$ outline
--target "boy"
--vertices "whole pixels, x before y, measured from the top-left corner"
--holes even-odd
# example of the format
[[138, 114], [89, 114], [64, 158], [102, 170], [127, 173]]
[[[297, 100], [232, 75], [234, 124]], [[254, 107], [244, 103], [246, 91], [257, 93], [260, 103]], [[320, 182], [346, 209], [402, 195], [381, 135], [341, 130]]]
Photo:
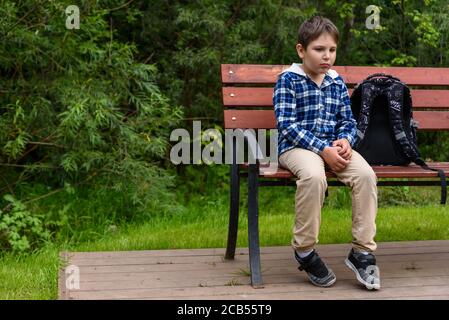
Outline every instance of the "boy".
[[305, 270], [311, 282], [317, 286], [326, 287], [331, 286], [336, 280], [336, 276], [323, 262], [314, 248], [317, 242], [321, 218], [321, 211], [327, 186], [325, 168], [334, 172], [337, 178], [352, 189], [352, 248], [344, 263], [355, 272], [358, 281], [365, 285], [367, 289], [380, 289], [379, 273], [373, 253], [377, 248], [374, 238], [376, 231], [375, 219], [377, 212], [377, 178], [371, 167], [351, 146], [355, 142], [356, 124], [351, 111], [348, 90], [341, 77], [331, 67], [335, 61], [339, 33], [335, 25], [328, 19], [316, 16], [300, 25], [296, 50], [303, 64], [294, 64], [280, 75], [274, 90], [273, 99], [279, 135], [278, 151], [280, 164], [291, 171], [298, 178], [295, 202], [296, 213], [292, 243], [295, 257], [300, 266], [299, 270]]

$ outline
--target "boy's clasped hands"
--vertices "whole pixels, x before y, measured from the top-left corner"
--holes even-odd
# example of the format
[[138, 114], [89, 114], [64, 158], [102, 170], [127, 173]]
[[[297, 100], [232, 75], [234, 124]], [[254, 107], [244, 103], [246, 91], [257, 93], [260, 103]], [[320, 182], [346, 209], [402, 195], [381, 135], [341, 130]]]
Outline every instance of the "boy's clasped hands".
[[321, 156], [332, 171], [336, 171], [337, 172], [342, 170], [346, 168], [352, 155], [352, 149], [347, 139], [339, 139], [332, 142], [332, 147], [325, 147], [321, 154]]

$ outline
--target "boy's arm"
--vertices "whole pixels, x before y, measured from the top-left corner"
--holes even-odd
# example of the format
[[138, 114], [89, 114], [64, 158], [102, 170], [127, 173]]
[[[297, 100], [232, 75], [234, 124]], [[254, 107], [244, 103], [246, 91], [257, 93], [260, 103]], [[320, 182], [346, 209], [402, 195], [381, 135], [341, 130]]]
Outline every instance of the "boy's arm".
[[273, 101], [279, 134], [297, 146], [314, 152], [320, 154], [327, 145], [325, 142], [319, 139], [309, 131], [303, 128], [297, 123], [296, 116], [296, 95], [295, 90], [291, 81], [281, 76], [277, 82], [274, 90]]
[[355, 139], [357, 124], [354, 118], [351, 110], [349, 94], [346, 85], [342, 81], [342, 85], [339, 108], [337, 114], [337, 126], [336, 131], [337, 135], [337, 139], [344, 139], [348, 140], [349, 144], [353, 146]]

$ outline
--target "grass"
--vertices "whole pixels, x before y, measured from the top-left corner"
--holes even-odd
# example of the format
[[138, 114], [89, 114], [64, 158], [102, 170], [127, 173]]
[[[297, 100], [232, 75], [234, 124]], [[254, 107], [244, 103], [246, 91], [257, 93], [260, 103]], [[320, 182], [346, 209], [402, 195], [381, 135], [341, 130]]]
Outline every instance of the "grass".
[[31, 299], [35, 300], [46, 299], [57, 299], [57, 278], [59, 266], [59, 261], [58, 256], [59, 248], [53, 246], [49, 246], [35, 254], [23, 256], [12, 255], [10, 254], [2, 257], [0, 267], [0, 299]]
[[[33, 254], [20, 256], [6, 254], [1, 258], [0, 271], [0, 299], [57, 299], [57, 279], [59, 264], [59, 252], [64, 250], [75, 251], [102, 251], [221, 247], [226, 247], [228, 216], [228, 195], [210, 197], [195, 195], [186, 202], [185, 214], [159, 215], [144, 222], [121, 225], [114, 228], [97, 240], [74, 244], [61, 243], [50, 245]], [[407, 191], [412, 199], [407, 199], [414, 205], [400, 206], [379, 206], [377, 222], [377, 242], [392, 241], [449, 239], [449, 206], [442, 206], [418, 200], [425, 205], [416, 206], [413, 201], [421, 195]], [[294, 215], [294, 188], [263, 188], [260, 193], [260, 242], [262, 246], [289, 246]], [[347, 202], [347, 194], [332, 189], [323, 209], [320, 237], [320, 243], [349, 243], [351, 239], [351, 216], [350, 207]], [[247, 227], [244, 201], [242, 201], [239, 229], [238, 246], [247, 246]], [[436, 192], [432, 203], [437, 203], [438, 192]], [[428, 200], [428, 191], [423, 189], [422, 192]]]

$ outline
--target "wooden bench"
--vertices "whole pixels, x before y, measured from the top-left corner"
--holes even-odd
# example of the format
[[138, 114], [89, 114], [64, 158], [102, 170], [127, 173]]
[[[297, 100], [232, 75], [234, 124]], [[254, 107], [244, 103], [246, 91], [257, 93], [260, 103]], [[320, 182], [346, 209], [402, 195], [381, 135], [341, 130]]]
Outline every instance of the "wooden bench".
[[[283, 65], [251, 65], [223, 64], [221, 67], [223, 104], [224, 108], [224, 129], [271, 129], [276, 128], [276, 123], [272, 100], [273, 89], [279, 73], [290, 66]], [[378, 73], [386, 73], [397, 77], [409, 85], [412, 90], [414, 117], [419, 123], [419, 130], [449, 130], [449, 68], [389, 67], [337, 66], [333, 67], [342, 77], [345, 81], [351, 95], [353, 86], [361, 81], [371, 74]], [[235, 156], [231, 165], [230, 214], [227, 246], [225, 259], [234, 259], [236, 245], [240, 197], [239, 193], [241, 177], [248, 177], [248, 241], [252, 287], [263, 287], [260, 265], [260, 255], [258, 225], [258, 186], [276, 186], [295, 185], [295, 178], [291, 172], [280, 167], [275, 168], [262, 166], [257, 163], [253, 164], [237, 164]], [[407, 166], [372, 166], [379, 180], [378, 186], [422, 186], [441, 185], [437, 172], [425, 170], [415, 164]], [[449, 162], [437, 162], [429, 165], [443, 170], [449, 176]], [[331, 172], [327, 172], [330, 186], [342, 185]], [[232, 147], [235, 151], [235, 140]], [[404, 178], [399, 180], [391, 178]]]

